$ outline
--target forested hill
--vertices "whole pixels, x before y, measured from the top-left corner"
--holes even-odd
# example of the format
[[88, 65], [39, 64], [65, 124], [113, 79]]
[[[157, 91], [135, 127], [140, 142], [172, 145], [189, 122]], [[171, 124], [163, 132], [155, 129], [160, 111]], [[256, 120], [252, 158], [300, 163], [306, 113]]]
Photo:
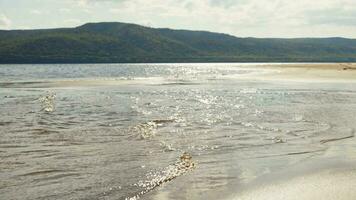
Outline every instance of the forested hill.
[[90, 23], [74, 28], [34, 30], [22, 30], [0, 31], [0, 63], [92, 63], [139, 62], [356, 62], [356, 39], [336, 38], [312, 38], [280, 39], [240, 38], [225, 34], [200, 31], [161, 29], [150, 28], [133, 24], [119, 23]]

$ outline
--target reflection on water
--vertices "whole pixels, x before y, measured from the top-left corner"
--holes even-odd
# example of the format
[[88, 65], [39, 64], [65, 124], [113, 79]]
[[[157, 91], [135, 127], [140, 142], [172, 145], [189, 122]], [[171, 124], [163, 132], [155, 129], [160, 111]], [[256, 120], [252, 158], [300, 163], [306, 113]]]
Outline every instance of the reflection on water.
[[42, 110], [44, 110], [46, 112], [53, 112], [55, 108], [55, 97], [56, 97], [54, 93], [50, 92], [47, 92], [47, 94], [39, 99], [39, 100], [42, 104]]
[[351, 83], [293, 83], [239, 79], [245, 75], [265, 73], [252, 65], [226, 64], [172, 64], [112, 65], [5, 65], [0, 67], [0, 114], [0, 187], [1, 199], [122, 199], [138, 197], [146, 199], [207, 199], [208, 194], [219, 193], [221, 199], [229, 195], [218, 191], [232, 191], [264, 175], [285, 169], [298, 163], [326, 156], [343, 157], [351, 155], [354, 142], [356, 103], [356, 85]]
[[153, 172], [149, 172], [146, 176], [146, 180], [145, 181], [141, 180], [137, 183], [133, 185], [144, 189], [134, 196], [125, 198], [125, 199], [130, 200], [134, 200], [138, 199], [145, 194], [160, 186], [164, 183], [171, 181], [175, 178], [176, 178], [195, 168], [195, 164], [192, 160], [192, 158], [190, 154], [186, 152], [184, 152], [180, 157], [178, 161], [174, 164], [170, 165], [162, 170]]

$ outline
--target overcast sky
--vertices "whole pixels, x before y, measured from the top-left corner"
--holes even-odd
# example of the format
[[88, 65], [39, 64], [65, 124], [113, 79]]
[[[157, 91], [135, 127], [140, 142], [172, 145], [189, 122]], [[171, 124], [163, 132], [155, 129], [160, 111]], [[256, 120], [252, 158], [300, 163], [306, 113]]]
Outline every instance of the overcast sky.
[[30, 29], [64, 27], [74, 27], [89, 22], [113, 21], [134, 23], [152, 27], [165, 27], [179, 29], [204, 30], [227, 33], [241, 37], [331, 37], [338, 36], [343, 37], [356, 38], [356, 0], [0, 0], [0, 29]]

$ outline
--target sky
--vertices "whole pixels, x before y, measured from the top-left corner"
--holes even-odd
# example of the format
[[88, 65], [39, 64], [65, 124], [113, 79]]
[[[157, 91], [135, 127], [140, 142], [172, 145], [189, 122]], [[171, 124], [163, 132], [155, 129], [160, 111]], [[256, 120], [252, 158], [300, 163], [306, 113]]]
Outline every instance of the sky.
[[240, 37], [281, 37], [285, 38], [304, 37], [341, 37], [356, 38], [356, 0], [0, 0], [0, 29], [33, 29], [67, 27], [75, 27], [88, 22], [122, 22], [133, 23], [156, 28], [164, 28], [198, 30], [204, 30], [231, 34]]

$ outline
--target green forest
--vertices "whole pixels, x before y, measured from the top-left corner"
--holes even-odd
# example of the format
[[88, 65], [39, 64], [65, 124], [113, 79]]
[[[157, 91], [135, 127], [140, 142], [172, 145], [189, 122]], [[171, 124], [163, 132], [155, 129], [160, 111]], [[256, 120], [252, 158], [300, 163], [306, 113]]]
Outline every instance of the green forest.
[[338, 38], [300, 38], [292, 39], [270, 38], [241, 38], [226, 34], [203, 31], [174, 30], [170, 29], [153, 28], [132, 24], [113, 22], [104, 23], [90, 23], [74, 28], [31, 30], [0, 30], [0, 63], [132, 63], [155, 62], [356, 62], [356, 39]]

